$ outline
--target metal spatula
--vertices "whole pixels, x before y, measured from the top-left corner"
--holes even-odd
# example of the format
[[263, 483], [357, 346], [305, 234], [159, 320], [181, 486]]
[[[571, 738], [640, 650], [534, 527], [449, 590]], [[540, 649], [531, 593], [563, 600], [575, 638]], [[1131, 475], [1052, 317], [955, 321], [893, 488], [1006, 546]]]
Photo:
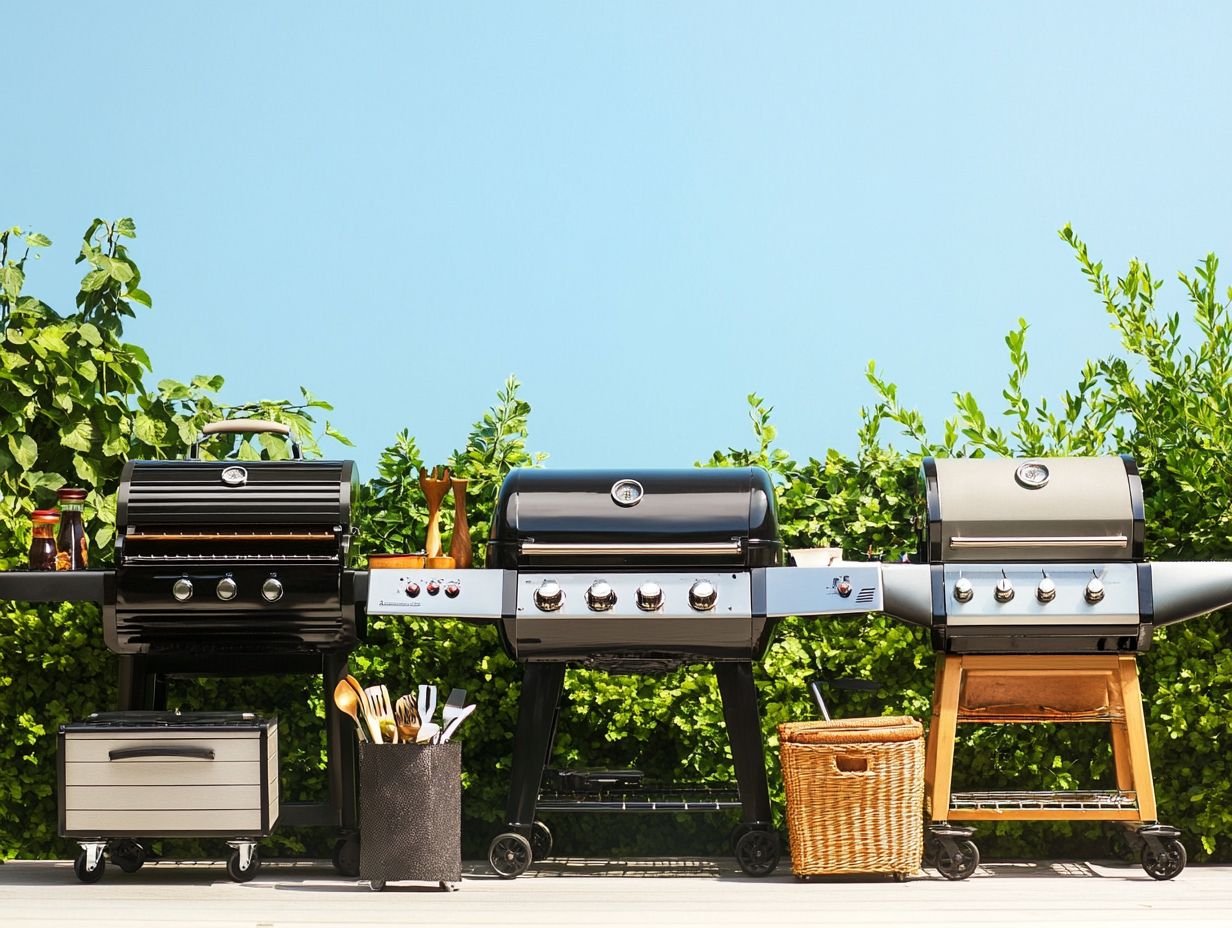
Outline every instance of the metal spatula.
[[450, 693], [442, 710], [442, 720], [441, 724], [442, 730], [448, 729], [450, 725], [459, 715], [466, 703], [466, 689], [454, 688]]

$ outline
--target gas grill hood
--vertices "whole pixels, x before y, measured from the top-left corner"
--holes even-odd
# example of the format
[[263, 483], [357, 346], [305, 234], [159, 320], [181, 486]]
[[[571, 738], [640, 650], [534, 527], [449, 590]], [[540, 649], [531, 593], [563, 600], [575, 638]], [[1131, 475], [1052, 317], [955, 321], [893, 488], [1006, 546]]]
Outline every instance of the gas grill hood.
[[562, 471], [522, 469], [510, 473], [502, 487], [488, 545], [488, 565], [509, 569], [557, 564], [618, 566], [725, 565], [736, 567], [772, 566], [781, 562], [771, 480], [760, 468], [695, 468], [684, 470], [655, 470], [645, 469]]
[[1144, 514], [1141, 483], [1133, 460], [1127, 457], [1005, 459], [983, 458], [925, 458], [922, 466], [928, 505], [926, 548], [929, 563], [1042, 561], [1099, 562], [1141, 560], [1143, 556]]

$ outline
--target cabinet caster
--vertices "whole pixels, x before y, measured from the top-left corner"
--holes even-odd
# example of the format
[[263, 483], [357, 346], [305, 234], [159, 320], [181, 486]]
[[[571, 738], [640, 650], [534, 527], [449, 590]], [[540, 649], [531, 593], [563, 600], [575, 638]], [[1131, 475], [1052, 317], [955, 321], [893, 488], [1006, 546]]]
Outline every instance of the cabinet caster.
[[519, 833], [509, 832], [497, 836], [491, 843], [489, 849], [489, 862], [493, 870], [503, 879], [513, 879], [525, 872], [534, 858], [531, 843]]
[[780, 856], [779, 839], [777, 833], [772, 830], [755, 829], [747, 831], [737, 839], [734, 850], [737, 862], [746, 875], [757, 877], [768, 876], [776, 867]]

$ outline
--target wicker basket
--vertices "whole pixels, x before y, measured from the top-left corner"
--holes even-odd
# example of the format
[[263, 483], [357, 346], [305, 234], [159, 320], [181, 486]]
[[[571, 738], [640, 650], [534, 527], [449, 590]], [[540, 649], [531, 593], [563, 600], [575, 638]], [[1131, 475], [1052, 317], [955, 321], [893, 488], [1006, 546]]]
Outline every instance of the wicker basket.
[[853, 873], [891, 873], [904, 875], [920, 869], [923, 839], [924, 745], [921, 723], [905, 716], [788, 723], [778, 726], [782, 772], [786, 790], [788, 831], [793, 872], [799, 876]]

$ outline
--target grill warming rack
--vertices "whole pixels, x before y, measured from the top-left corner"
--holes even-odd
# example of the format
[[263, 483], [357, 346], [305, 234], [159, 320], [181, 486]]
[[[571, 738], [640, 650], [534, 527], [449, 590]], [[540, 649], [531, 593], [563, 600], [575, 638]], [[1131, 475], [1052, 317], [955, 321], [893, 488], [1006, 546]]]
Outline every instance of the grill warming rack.
[[988, 811], [992, 812], [1015, 811], [1093, 811], [1138, 810], [1138, 798], [1136, 790], [1111, 790], [1035, 791], [987, 791], [953, 792], [950, 797], [950, 809], [957, 810]]
[[734, 784], [651, 784], [635, 787], [626, 787], [589, 793], [573, 793], [561, 791], [546, 792], [540, 795], [537, 804], [538, 810], [559, 812], [580, 811], [628, 812], [637, 813], [662, 812], [710, 812], [741, 809], [738, 790]]

